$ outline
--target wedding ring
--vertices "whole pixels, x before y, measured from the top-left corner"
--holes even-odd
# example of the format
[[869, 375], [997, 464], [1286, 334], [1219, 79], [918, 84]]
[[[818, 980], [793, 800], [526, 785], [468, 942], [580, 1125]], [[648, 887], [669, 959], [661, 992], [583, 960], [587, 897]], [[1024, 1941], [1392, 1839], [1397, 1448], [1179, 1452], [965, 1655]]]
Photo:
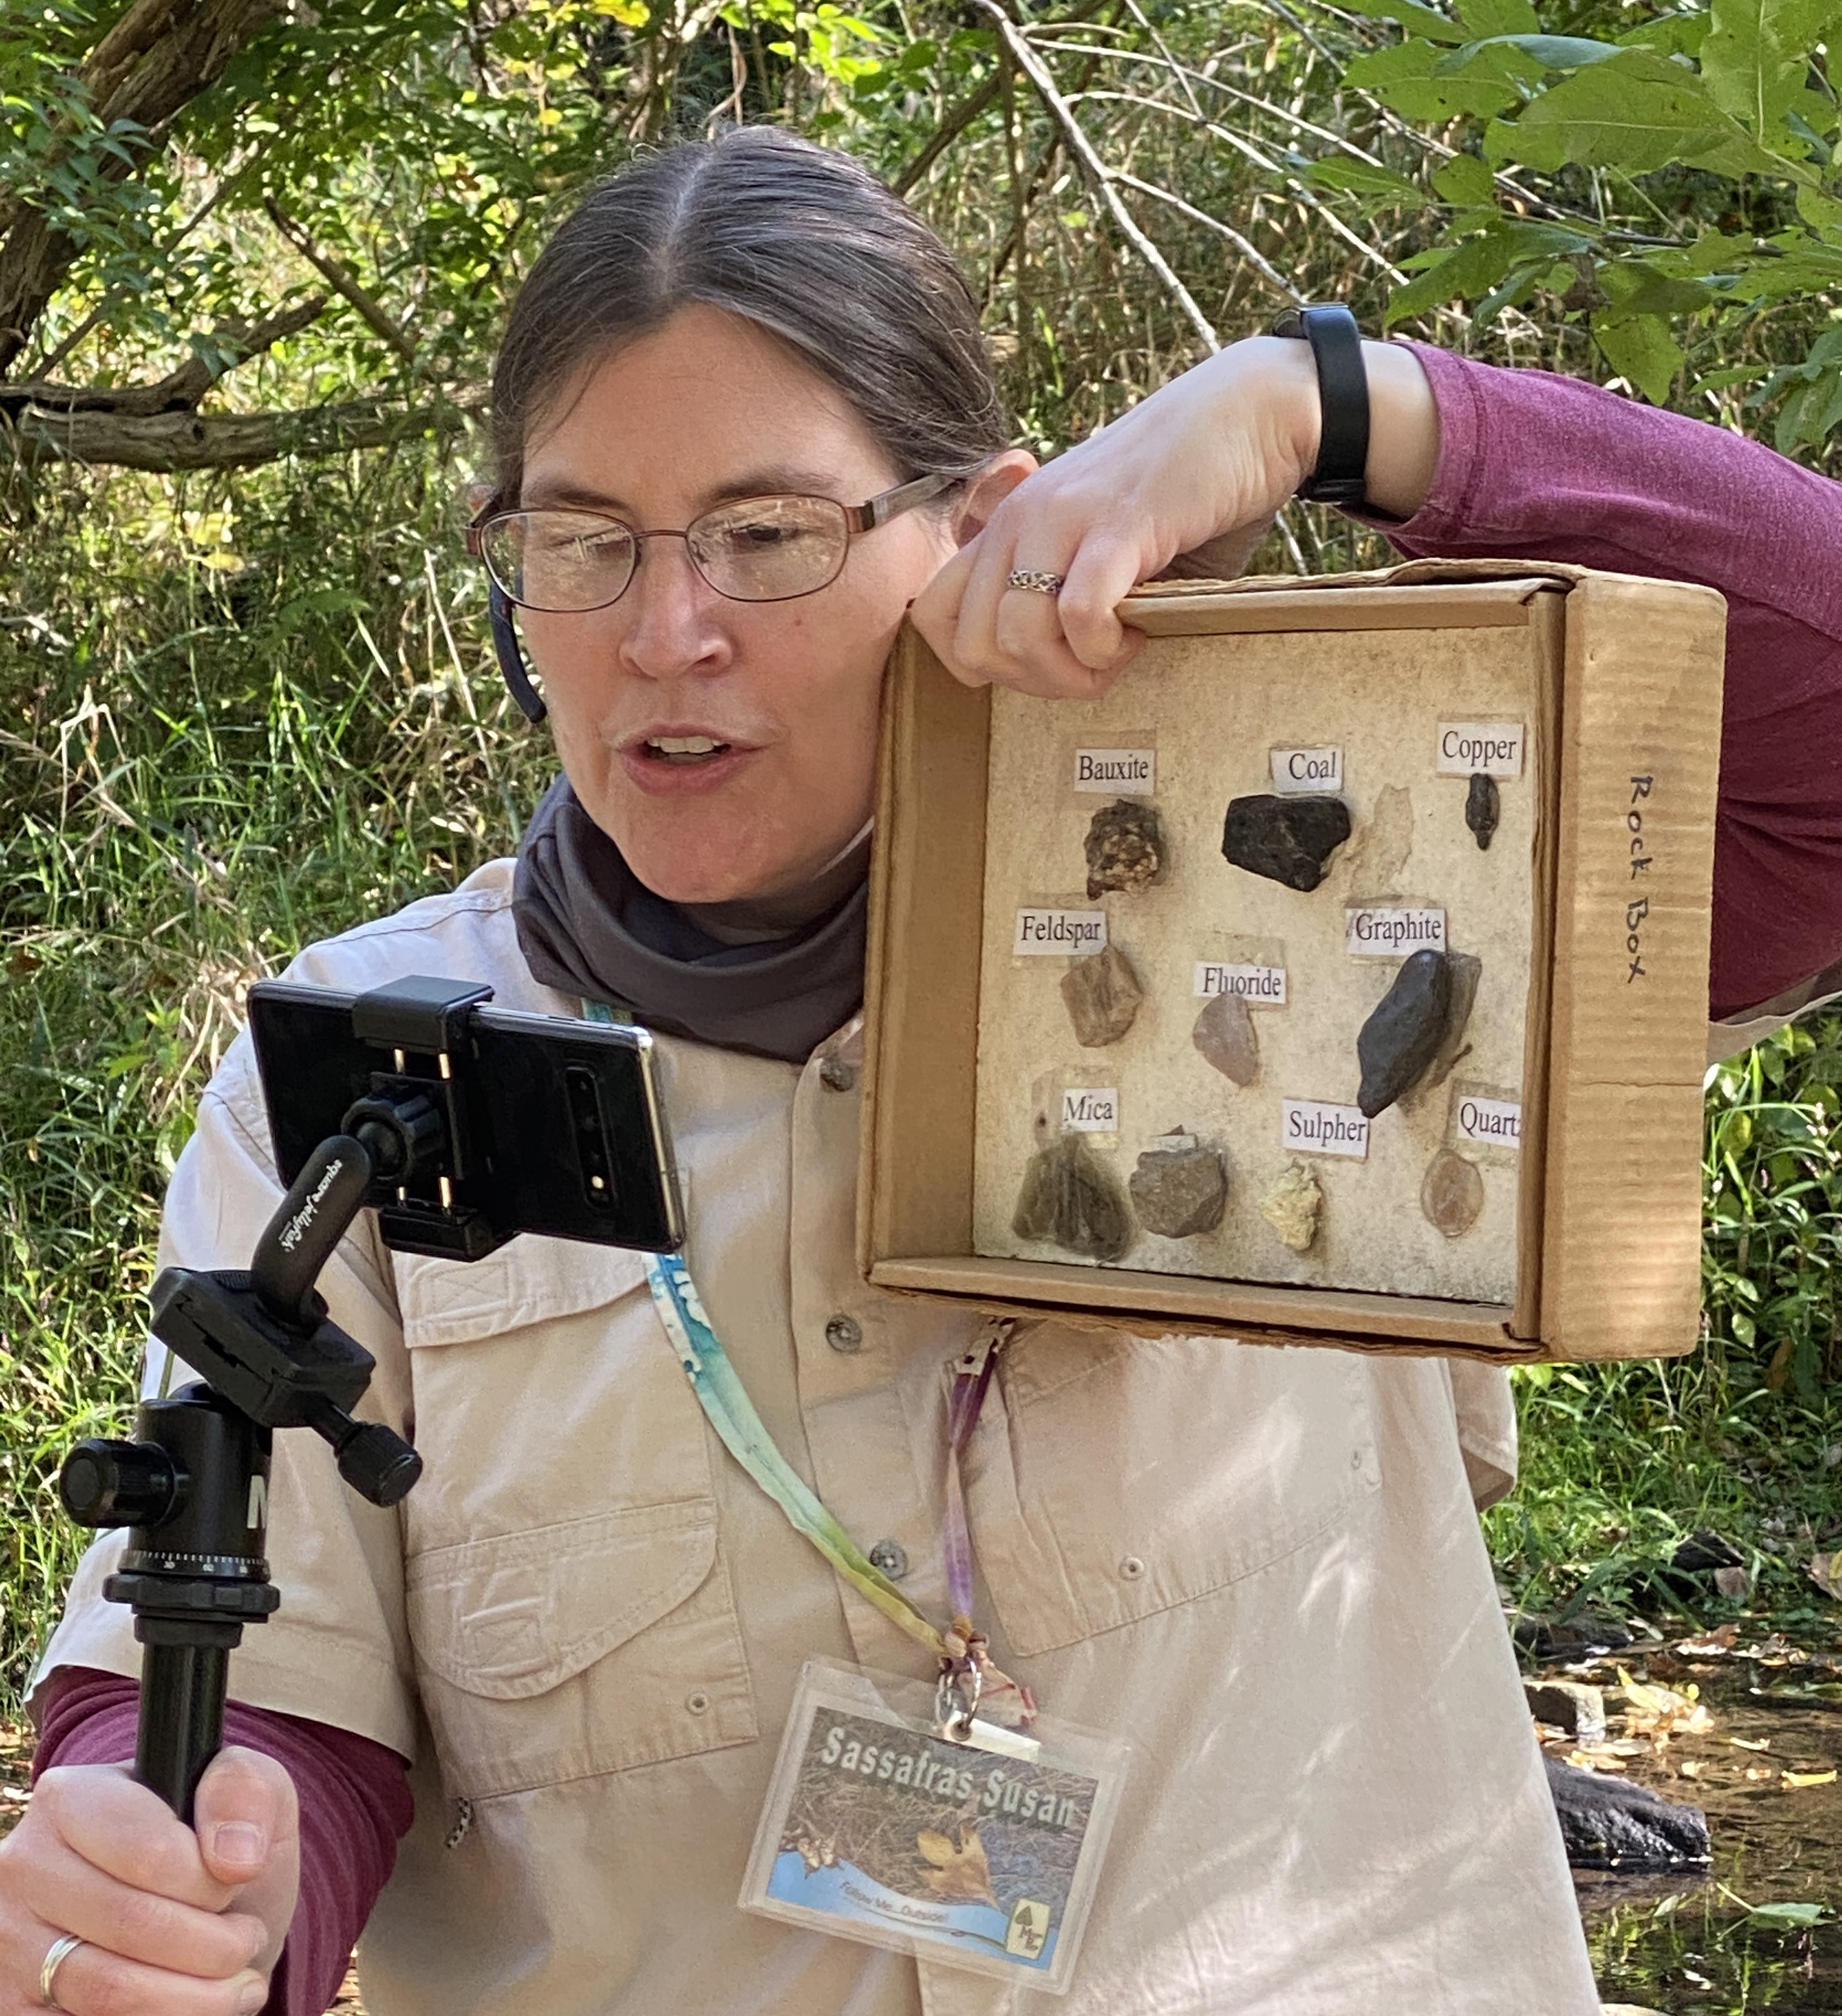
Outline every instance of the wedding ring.
[[1065, 577], [1053, 573], [1027, 569], [1016, 569], [1009, 574], [1009, 585], [1012, 588], [1046, 595], [1053, 597], [1058, 596], [1064, 585]]
[[74, 1935], [67, 1933], [59, 1935], [49, 1949], [40, 1971], [39, 1986], [41, 2003], [49, 2009], [61, 2009], [63, 2006], [57, 2002], [54, 1990], [55, 1977], [63, 1962], [86, 1942]]

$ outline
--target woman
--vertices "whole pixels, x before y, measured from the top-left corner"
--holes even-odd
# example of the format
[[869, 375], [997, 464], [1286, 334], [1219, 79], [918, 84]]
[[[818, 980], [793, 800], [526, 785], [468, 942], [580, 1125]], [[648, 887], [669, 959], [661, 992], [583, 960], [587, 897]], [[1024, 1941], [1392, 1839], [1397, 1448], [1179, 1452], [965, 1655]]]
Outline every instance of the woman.
[[[1113, 603], [1184, 553], [1232, 565], [1314, 464], [1318, 425], [1310, 353], [1279, 338], [1235, 345], [1045, 471], [1007, 448], [969, 298], [941, 247], [847, 160], [754, 130], [651, 160], [595, 193], [543, 254], [515, 304], [495, 385], [502, 521], [480, 536], [521, 613], [565, 771], [512, 863], [302, 955], [297, 978], [354, 991], [411, 971], [487, 980], [505, 1005], [568, 1015], [608, 1002], [657, 1028], [702, 1300], [780, 1449], [924, 1614], [943, 1618], [941, 1364], [973, 1341], [977, 1317], [869, 1291], [851, 1263], [865, 855], [880, 668], [906, 608], [960, 675], [1052, 694], [1092, 691], [1131, 655]], [[734, 1902], [796, 1676], [809, 1655], [919, 1673], [911, 1642], [837, 1582], [711, 1435], [657, 1323], [639, 1256], [525, 1239], [473, 1268], [385, 1253], [366, 1226], [322, 1280], [333, 1316], [377, 1356], [372, 1409], [416, 1438], [427, 1471], [398, 1516], [345, 1492], [317, 1442], [279, 1438], [270, 1528], [284, 1607], [236, 1656], [227, 1750], [201, 1787], [196, 1837], [128, 1780], [138, 1648], [99, 1591], [115, 1545], [92, 1550], [37, 1679], [42, 1773], [30, 1814], [0, 1851], [0, 1975], [13, 2005], [196, 2015], [322, 2007], [360, 1927], [373, 2014], [784, 2011], [966, 2016], [1010, 2007], [991, 1982], [745, 1916]], [[1588, 2016], [1598, 2003], [1474, 1509], [1512, 1480], [1514, 1426], [1502, 1375], [1458, 1364], [1081, 1334], [1043, 1324], [1011, 1340], [965, 1463], [981, 1614], [995, 1657], [1057, 1715], [1129, 1739], [1135, 1761], [1068, 2008], [1085, 2013]], [[1540, 553], [1715, 581], [1736, 596], [1714, 1001], [1730, 1013], [1810, 981], [1842, 951], [1842, 812], [1831, 754], [1842, 718], [1842, 608], [1815, 557], [1842, 526], [1832, 487], [1729, 437], [1560, 381], [1489, 371], [1406, 346], [1370, 346], [1369, 502], [1405, 549]], [[163, 1262], [240, 1265], [277, 1195], [250, 1054], [237, 1045], [210, 1088], [168, 1200]], [[597, 519], [593, 590], [541, 591], [516, 560], [585, 528], [552, 511]], [[1758, 539], [1783, 534], [1778, 590], [1745, 596]], [[789, 538], [763, 574], [757, 505], [771, 493]], [[1603, 453], [1643, 476], [1620, 494], [1581, 475]]]

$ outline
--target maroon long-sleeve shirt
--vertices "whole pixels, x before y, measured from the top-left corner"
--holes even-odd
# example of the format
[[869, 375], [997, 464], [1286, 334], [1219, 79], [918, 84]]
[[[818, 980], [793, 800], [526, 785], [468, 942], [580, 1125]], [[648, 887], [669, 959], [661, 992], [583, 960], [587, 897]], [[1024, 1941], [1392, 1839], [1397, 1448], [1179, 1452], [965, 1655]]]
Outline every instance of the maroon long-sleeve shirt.
[[[1416, 345], [1437, 399], [1443, 438], [1435, 478], [1421, 512], [1388, 535], [1408, 556], [1542, 558], [1704, 584], [1729, 599], [1727, 668], [1715, 869], [1710, 1011], [1718, 1018], [1761, 1004], [1842, 960], [1842, 487], [1710, 425], [1640, 406], [1589, 385], [1545, 373], [1497, 370]], [[389, 1750], [349, 1732], [233, 1704], [225, 1738], [275, 1755], [294, 1778], [303, 1814], [301, 1899], [270, 1998], [270, 2016], [319, 2016], [336, 1991], [350, 1949], [386, 1879], [412, 1815], [403, 1762]], [[133, 1755], [138, 1688], [117, 1676], [78, 1669], [59, 1675], [42, 1726], [37, 1766], [122, 1761]]]

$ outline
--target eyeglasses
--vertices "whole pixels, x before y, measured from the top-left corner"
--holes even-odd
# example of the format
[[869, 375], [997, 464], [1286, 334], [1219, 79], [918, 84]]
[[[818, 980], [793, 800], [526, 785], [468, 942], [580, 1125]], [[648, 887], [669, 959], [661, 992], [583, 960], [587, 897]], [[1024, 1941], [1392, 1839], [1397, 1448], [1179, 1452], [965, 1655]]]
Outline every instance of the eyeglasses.
[[697, 574], [718, 594], [741, 602], [771, 603], [809, 595], [830, 585], [843, 571], [852, 538], [941, 495], [960, 479], [934, 474], [917, 479], [851, 507], [821, 496], [773, 495], [725, 503], [700, 515], [685, 529], [642, 531], [611, 514], [575, 509], [483, 511], [466, 529], [467, 551], [484, 560], [493, 581], [511, 602], [523, 608], [550, 613], [582, 613], [617, 602], [631, 584], [647, 540], [682, 538]]

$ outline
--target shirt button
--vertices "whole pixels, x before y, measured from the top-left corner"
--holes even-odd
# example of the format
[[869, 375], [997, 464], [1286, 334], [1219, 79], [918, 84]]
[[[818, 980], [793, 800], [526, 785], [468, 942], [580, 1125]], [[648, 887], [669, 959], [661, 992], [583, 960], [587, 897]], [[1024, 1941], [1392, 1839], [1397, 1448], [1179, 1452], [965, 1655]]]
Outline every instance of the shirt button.
[[839, 1056], [829, 1056], [822, 1060], [820, 1068], [820, 1078], [826, 1087], [835, 1091], [847, 1091], [852, 1088], [856, 1081], [856, 1071], [853, 1066]]
[[1137, 1557], [1129, 1556], [1121, 1560], [1117, 1571], [1123, 1579], [1135, 1581], [1142, 1578], [1146, 1572], [1146, 1566], [1142, 1560]]
[[861, 1325], [847, 1314], [840, 1313], [833, 1316], [826, 1323], [825, 1333], [827, 1343], [834, 1351], [844, 1354], [854, 1353], [860, 1349], [862, 1340]]
[[701, 1715], [707, 1712], [711, 1705], [710, 1697], [707, 1692], [699, 1690], [693, 1692], [686, 1697], [685, 1708], [693, 1715]]
[[892, 1581], [899, 1580], [908, 1574], [909, 1564], [905, 1550], [894, 1539], [886, 1539], [879, 1542], [869, 1550], [868, 1559]]

